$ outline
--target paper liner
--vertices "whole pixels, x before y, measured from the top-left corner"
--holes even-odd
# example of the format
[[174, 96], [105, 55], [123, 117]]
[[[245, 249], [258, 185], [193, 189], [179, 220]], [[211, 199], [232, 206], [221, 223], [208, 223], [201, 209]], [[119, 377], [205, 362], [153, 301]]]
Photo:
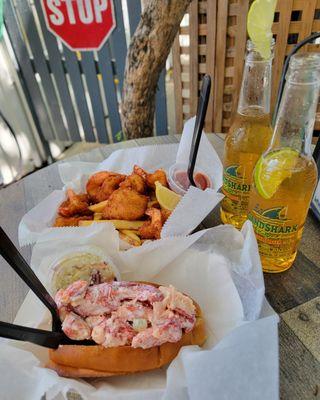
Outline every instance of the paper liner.
[[[201, 306], [207, 327], [208, 339], [203, 349], [193, 346], [183, 348], [168, 368], [136, 375], [87, 381], [61, 378], [54, 372], [43, 368], [48, 350], [26, 343], [2, 340], [0, 347], [0, 386], [5, 399], [36, 399], [46, 394], [46, 400], [52, 400], [59, 395], [61, 399], [67, 399], [67, 391], [75, 391], [85, 399], [91, 400], [103, 398], [139, 400], [144, 399], [215, 399], [256, 399], [269, 400], [278, 398], [278, 357], [277, 316], [265, 301], [263, 279], [252, 224], [248, 221], [240, 233], [230, 226], [217, 227], [185, 237], [180, 237], [160, 240], [162, 255], [155, 258], [153, 252], [160, 248], [153, 242], [148, 246], [122, 252], [116, 251], [117, 243], [110, 228], [96, 225], [80, 232], [78, 239], [80, 245], [94, 245], [101, 248], [107, 243], [113, 243], [108, 250], [121, 274], [129, 280], [137, 277], [161, 284], [172, 284], [195, 299]], [[48, 313], [33, 294], [29, 293], [19, 311], [15, 322], [23, 325], [49, 327]], [[62, 244], [52, 239], [55, 234], [50, 230], [44, 236], [33, 254], [33, 269], [46, 271], [44, 265], [37, 265], [43, 252], [52, 249], [57, 245], [57, 253]], [[74, 230], [64, 231], [65, 246], [71, 245]]]
[[[107, 159], [100, 163], [70, 162], [59, 164], [59, 171], [61, 179], [65, 186], [62, 191], [55, 191], [23, 216], [19, 226], [19, 242], [20, 246], [34, 243], [41, 235], [44, 230], [52, 226], [58, 207], [65, 197], [65, 188], [71, 188], [78, 192], [84, 192], [88, 177], [95, 172], [101, 170], [108, 170], [127, 174], [131, 173], [135, 163], [148, 171], [153, 171], [161, 167], [167, 171], [169, 167], [177, 161], [186, 163], [188, 159], [195, 119], [193, 118], [186, 123], [181, 139], [180, 144], [168, 144], [145, 146], [118, 150], [112, 153]], [[204, 134], [201, 139], [197, 163], [210, 177], [214, 185], [214, 189], [208, 189], [204, 191], [194, 187], [190, 188], [182, 200], [180, 205], [175, 209], [162, 230], [161, 237], [165, 238], [177, 235], [187, 235], [194, 230], [220, 201], [224, 197], [218, 191], [222, 184], [222, 165], [217, 154]]]

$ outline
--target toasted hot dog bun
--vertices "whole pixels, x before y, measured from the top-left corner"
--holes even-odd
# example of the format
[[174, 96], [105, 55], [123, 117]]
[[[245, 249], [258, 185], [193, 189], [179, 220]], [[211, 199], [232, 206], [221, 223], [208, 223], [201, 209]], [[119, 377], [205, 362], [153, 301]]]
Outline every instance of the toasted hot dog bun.
[[206, 339], [205, 327], [200, 308], [197, 303], [193, 301], [196, 309], [196, 322], [192, 331], [183, 334], [182, 338], [177, 343], [165, 343], [161, 345], [146, 349], [123, 346], [106, 348], [100, 345], [85, 346], [81, 345], [61, 345], [57, 350], [49, 350], [49, 362], [46, 367], [54, 370], [61, 376], [75, 378], [89, 378], [104, 377], [118, 375], [123, 375], [147, 371], [159, 368], [171, 362], [177, 355], [182, 346], [195, 345], [203, 345]]

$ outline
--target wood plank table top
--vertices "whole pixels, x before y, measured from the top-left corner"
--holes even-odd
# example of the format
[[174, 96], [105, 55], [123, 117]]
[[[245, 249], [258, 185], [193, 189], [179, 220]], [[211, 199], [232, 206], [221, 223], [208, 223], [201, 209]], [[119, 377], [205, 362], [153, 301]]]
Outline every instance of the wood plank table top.
[[[320, 244], [320, 223], [309, 213], [297, 258], [292, 268], [281, 274], [265, 274], [266, 296], [272, 306], [282, 319], [279, 326], [280, 350], [280, 397], [284, 400], [295, 400], [320, 399]], [[18, 225], [23, 215], [32, 208], [55, 189], [61, 189], [62, 185], [58, 172], [58, 163], [55, 163], [28, 176], [0, 191], [0, 221], [3, 228], [18, 247]], [[3, 259], [0, 259], [1, 278], [0, 283], [0, 320], [12, 322], [27, 292], [27, 288], [6, 263]], [[177, 143], [179, 136], [163, 136], [123, 142], [111, 145], [103, 146], [69, 159], [94, 162], [99, 162], [108, 157], [114, 150], [150, 144]], [[223, 141], [218, 135], [208, 134], [209, 139], [221, 157], [223, 150]], [[221, 224], [217, 208], [204, 222], [205, 227]], [[30, 262], [31, 246], [21, 248], [22, 255]]]

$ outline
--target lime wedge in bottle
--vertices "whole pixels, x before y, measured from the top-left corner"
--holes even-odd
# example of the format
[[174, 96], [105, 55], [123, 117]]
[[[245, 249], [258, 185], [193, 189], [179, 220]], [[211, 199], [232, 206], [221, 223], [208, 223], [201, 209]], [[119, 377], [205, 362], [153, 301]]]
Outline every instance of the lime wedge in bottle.
[[252, 4], [248, 13], [247, 24], [247, 28], [248, 34], [256, 49], [260, 54], [263, 59], [268, 59], [271, 55], [272, 31], [272, 27], [277, 0], [255, 0]]
[[255, 167], [254, 174], [254, 183], [259, 194], [265, 199], [270, 199], [277, 191], [283, 181], [291, 176], [294, 168], [299, 158], [299, 152], [291, 148], [282, 148], [282, 149], [269, 152], [265, 155], [260, 157]]

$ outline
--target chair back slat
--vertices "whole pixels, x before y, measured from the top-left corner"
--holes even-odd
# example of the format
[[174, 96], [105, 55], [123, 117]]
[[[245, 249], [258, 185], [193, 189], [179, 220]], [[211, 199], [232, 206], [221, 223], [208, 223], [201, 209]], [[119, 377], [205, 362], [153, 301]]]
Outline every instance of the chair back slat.
[[[46, 140], [77, 141], [84, 140], [90, 142], [98, 141], [105, 143], [121, 141], [125, 139], [122, 133], [119, 109], [121, 98], [127, 49], [129, 35], [133, 34], [139, 22], [141, 13], [141, 0], [113, 0], [116, 25], [109, 38], [99, 51], [78, 52], [70, 50], [65, 44], [48, 30], [40, 1], [19, 0], [5, 2], [5, 18], [6, 28], [18, 62], [27, 97], [36, 117], [36, 122], [40, 132]], [[159, 79], [156, 101], [156, 112], [155, 125], [157, 134], [167, 134], [167, 117], [165, 89], [165, 71]], [[125, 23], [123, 11], [128, 10], [128, 17]]]
[[[216, 33], [217, 10], [217, 4], [218, 0], [212, 0], [207, 3], [206, 15], [204, 12], [201, 16], [201, 18], [207, 25], [207, 35], [212, 38], [210, 47], [205, 43], [200, 43], [198, 47], [200, 57], [205, 58], [206, 64], [206, 73], [210, 75], [213, 79], [213, 83], [211, 86], [211, 94], [210, 94], [206, 118], [205, 124], [205, 128], [209, 133], [214, 131], [213, 117], [214, 109], [214, 91], [215, 79], [217, 78], [215, 70], [216, 68], [216, 50], [217, 42], [216, 38], [217, 32]], [[211, 23], [207, 23], [208, 20]]]
[[121, 124], [119, 113], [119, 108], [117, 96], [117, 88], [116, 88], [113, 76], [111, 51], [109, 43], [105, 43], [101, 50], [98, 53], [98, 58], [99, 68], [101, 73], [104, 90], [108, 109], [108, 113], [111, 127], [112, 141], [115, 142], [119, 142], [123, 139], [122, 135]]
[[94, 118], [94, 125], [99, 142], [104, 143], [108, 143], [109, 141], [105, 117], [100, 91], [97, 74], [96, 63], [94, 57], [93, 52], [81, 52], [81, 65], [85, 76], [87, 89], [89, 94], [92, 110], [92, 114]]
[[235, 54], [240, 56], [240, 58], [234, 58], [233, 67], [234, 68], [233, 75], [233, 80], [234, 94], [232, 98], [231, 109], [231, 115], [227, 118], [231, 121], [227, 123], [229, 127], [232, 122], [232, 116], [236, 113], [240, 91], [241, 88], [245, 54], [246, 50], [247, 34], [247, 17], [249, 5], [248, 1], [239, 1], [237, 9], [235, 14], [236, 20], [234, 35], [235, 42], [234, 47]]
[[[228, 2], [224, 0], [218, 0], [217, 7], [216, 32], [216, 62], [214, 79], [214, 101], [213, 124], [214, 132], [222, 132], [223, 110], [223, 99], [231, 98], [232, 89], [230, 86], [230, 78], [225, 78], [225, 68], [227, 61], [229, 64], [230, 60], [226, 60], [227, 25], [228, 17]], [[210, 46], [208, 42], [207, 47]]]
[[63, 141], [67, 141], [70, 139], [63, 121], [62, 112], [52, 78], [45, 59], [43, 56], [43, 48], [38, 33], [33, 14], [28, 3], [25, 1], [20, 1], [16, 3], [16, 9], [19, 13], [22, 28], [27, 35], [30, 48], [32, 52], [33, 60], [36, 72], [38, 73], [41, 79], [41, 86], [43, 87], [48, 107], [56, 129], [57, 138]]
[[46, 138], [49, 140], [56, 140], [55, 133], [49, 119], [49, 115], [33, 70], [29, 55], [18, 25], [14, 8], [11, 1], [6, 1], [4, 7], [4, 18], [7, 28], [9, 25], [12, 29], [8, 29], [8, 34], [12, 45], [15, 50], [16, 57], [23, 79], [34, 105], [34, 111], [37, 117], [41, 131], [46, 133]]
[[112, 53], [115, 59], [116, 69], [116, 73], [119, 80], [119, 89], [121, 93], [122, 93], [125, 64], [126, 59], [127, 47], [123, 17], [122, 7], [121, 0], [114, 0], [114, 7], [116, 22], [117, 25], [111, 35], [110, 41], [111, 45]]
[[[299, 37], [298, 42], [307, 37], [312, 33], [313, 24], [314, 20], [315, 12], [317, 5], [318, 0], [308, 0], [306, 3], [305, 1], [302, 10], [301, 8], [302, 13], [301, 24], [299, 31]], [[279, 0], [278, 3], [280, 3]]]
[[199, 28], [198, 19], [199, 15], [198, 4], [198, 0], [193, 0], [189, 8], [189, 24], [190, 50], [189, 55], [186, 55], [186, 59], [188, 59], [189, 63], [189, 89], [190, 93], [189, 106], [189, 115], [190, 117], [196, 114], [197, 108], [197, 101], [199, 93], [198, 83], [199, 79], [199, 65], [202, 60], [199, 60], [198, 51], [198, 44], [200, 40], [199, 33]]
[[278, 88], [285, 60], [286, 54], [289, 31], [290, 26], [293, 3], [294, 0], [287, 0], [284, 2], [278, 2], [277, 6], [276, 17], [277, 22], [273, 24], [273, 32], [276, 36], [277, 44], [274, 51], [274, 56], [277, 61], [274, 65], [273, 70], [271, 98], [272, 105], [276, 100], [278, 92]]
[[127, 3], [130, 31], [130, 36], [132, 36], [133, 35], [140, 20], [141, 14], [141, 0], [128, 0]]
[[158, 82], [158, 86], [156, 94], [156, 105], [155, 103], [156, 110], [156, 114], [155, 118], [156, 122], [156, 130], [155, 134], [158, 136], [166, 135], [168, 134], [167, 119], [167, 107], [166, 102], [165, 79], [165, 69], [161, 72], [160, 77]]
[[173, 71], [174, 96], [175, 110], [175, 118], [176, 130], [175, 128], [176, 133], [181, 133], [183, 128], [183, 105], [182, 78], [182, 74], [180, 56], [180, 52], [179, 33], [175, 39], [173, 45], [172, 51], [173, 65], [174, 66]]
[[80, 66], [76, 53], [72, 51], [63, 44], [63, 55], [65, 62], [66, 70], [70, 79], [72, 90], [73, 91], [77, 109], [78, 109], [78, 114], [82, 124], [84, 139], [88, 142], [95, 142], [96, 140], [93, 129], [93, 124], [90, 115], [86, 98]]
[[59, 49], [58, 50], [57, 42], [53, 35], [47, 30], [40, 2], [35, 1], [35, 5], [41, 28], [48, 54], [49, 62], [52, 73], [53, 73], [60, 97], [63, 109], [67, 121], [69, 137], [73, 141], [80, 141], [81, 139], [72, 101], [68, 87]]
[[[228, 1], [228, 6], [226, 10], [225, 28], [226, 32], [225, 49], [224, 48], [225, 58], [225, 68], [222, 72], [222, 76], [224, 80], [224, 84], [222, 90], [218, 95], [217, 101], [221, 104], [222, 113], [221, 126], [218, 131], [226, 132], [231, 125], [233, 113], [236, 109], [237, 103], [238, 93], [241, 83], [241, 78], [239, 78], [240, 71], [242, 71], [244, 60], [245, 42], [243, 34], [243, 30], [246, 29], [246, 24], [245, 17], [240, 15], [240, 11], [243, 11], [243, 5], [244, 3], [248, 4], [248, 0], [240, 0], [233, 2]], [[239, 28], [237, 22], [239, 18], [244, 25], [243, 29]], [[240, 40], [244, 41], [242, 45]], [[236, 35], [240, 33], [239, 37]]]

